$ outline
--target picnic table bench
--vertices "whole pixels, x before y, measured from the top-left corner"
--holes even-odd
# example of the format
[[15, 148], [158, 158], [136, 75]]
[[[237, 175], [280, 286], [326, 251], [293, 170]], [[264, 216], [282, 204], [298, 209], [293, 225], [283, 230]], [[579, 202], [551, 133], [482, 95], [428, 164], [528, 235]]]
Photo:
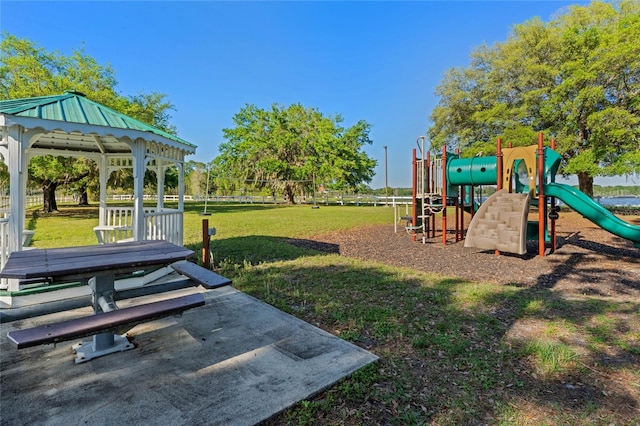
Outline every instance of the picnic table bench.
[[42, 279], [55, 283], [84, 280], [90, 285], [93, 293], [94, 315], [53, 324], [9, 332], [8, 337], [20, 349], [42, 344], [53, 343], [93, 335], [92, 343], [73, 345], [76, 356], [76, 364], [96, 357], [133, 348], [125, 335], [114, 334], [114, 330], [126, 325], [133, 325], [150, 320], [181, 313], [189, 309], [205, 304], [202, 294], [194, 294], [122, 309], [116, 307], [114, 282], [116, 275], [133, 272], [151, 267], [173, 265], [176, 271], [182, 271], [197, 284], [210, 288], [231, 284], [230, 280], [185, 260], [195, 255], [193, 251], [165, 241], [140, 241], [109, 245], [32, 250], [12, 253], [2, 271], [0, 277], [25, 280]]
[[188, 309], [204, 305], [205, 301], [201, 293], [197, 293], [176, 298], [105, 312], [97, 313], [93, 316], [78, 318], [53, 324], [49, 324], [32, 328], [12, 331], [8, 333], [8, 338], [20, 349], [46, 344], [55, 343], [77, 338], [89, 336], [99, 332], [104, 332], [117, 329], [123, 326], [131, 326], [135, 323], [139, 323], [159, 318], [168, 315], [179, 314]]

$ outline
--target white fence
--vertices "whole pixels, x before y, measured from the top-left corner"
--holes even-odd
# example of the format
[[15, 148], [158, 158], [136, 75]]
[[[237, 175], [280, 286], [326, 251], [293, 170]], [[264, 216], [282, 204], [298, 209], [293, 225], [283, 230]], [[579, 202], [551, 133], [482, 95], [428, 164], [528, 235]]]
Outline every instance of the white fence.
[[[113, 201], [133, 201], [133, 194], [114, 194], [108, 196], [107, 199]], [[166, 202], [176, 201], [175, 202], [179, 201], [178, 195], [164, 195], [163, 200]], [[142, 199], [150, 201], [157, 200], [157, 195], [153, 195], [145, 194]], [[196, 197], [189, 195], [184, 195], [184, 201], [193, 201]]]
[[[412, 204], [412, 197], [408, 196], [392, 196], [354, 195], [323, 195], [315, 198], [315, 203], [313, 197], [296, 197], [294, 201], [298, 204], [339, 205], [354, 205], [358, 206], [363, 205], [382, 206], [387, 205], [391, 206], [408, 204]], [[227, 195], [229, 196], [209, 196], [206, 202], [221, 203], [238, 203], [261, 204], [286, 204], [286, 200], [267, 196]], [[205, 197], [193, 197], [192, 199], [197, 202], [205, 202]]]
[[[43, 194], [37, 194], [35, 195], [28, 195], [26, 198], [26, 206], [27, 208], [40, 206], [43, 205]], [[0, 196], [0, 209], [6, 209], [10, 207], [10, 196]], [[56, 201], [63, 203], [71, 203], [77, 201], [73, 196], [60, 196], [56, 195]]]
[[[315, 203], [322, 205], [374, 205], [372, 206], [384, 205], [411, 204], [413, 199], [409, 196], [388, 196], [360, 195], [321, 195], [316, 197]], [[285, 199], [270, 196], [250, 195], [211, 195], [205, 200], [205, 196], [184, 195], [184, 202], [194, 201], [192, 202], [235, 203], [260, 204], [286, 204]], [[133, 200], [133, 194], [121, 194], [108, 196], [109, 201], [129, 201]], [[314, 197], [296, 197], [294, 201], [298, 204], [314, 204]], [[176, 195], [164, 195], [164, 202], [178, 202], [178, 196]], [[157, 195], [145, 195], [144, 200], [152, 201], [157, 199]]]
[[[388, 196], [360, 195], [321, 195], [316, 197], [315, 203], [313, 197], [295, 197], [296, 204], [341, 205], [354, 205], [358, 206], [363, 205], [382, 206], [387, 205], [392, 206], [399, 205], [411, 204], [411, 196]], [[286, 204], [285, 199], [268, 196], [232, 195], [210, 195], [206, 201], [216, 203], [280, 204]], [[26, 200], [27, 208], [37, 207], [43, 205], [43, 197], [41, 193], [36, 195], [28, 195]], [[133, 201], [133, 194], [115, 194], [108, 196], [108, 201], [120, 202]], [[69, 195], [56, 195], [56, 201], [59, 203], [73, 203], [77, 202], [77, 198]], [[201, 196], [185, 195], [184, 202], [205, 202], [205, 197]], [[10, 204], [10, 200], [8, 196], [2, 196], [0, 199], [0, 208], [8, 208]], [[176, 195], [164, 195], [164, 202], [178, 202], [178, 196]], [[144, 200], [150, 201], [157, 200], [157, 195], [144, 195]]]

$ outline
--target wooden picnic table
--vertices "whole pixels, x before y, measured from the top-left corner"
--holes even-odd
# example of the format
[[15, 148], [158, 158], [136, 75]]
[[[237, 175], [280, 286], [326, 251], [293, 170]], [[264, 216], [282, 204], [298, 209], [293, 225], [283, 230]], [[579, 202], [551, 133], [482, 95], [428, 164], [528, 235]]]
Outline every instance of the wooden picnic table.
[[[86, 280], [93, 291], [94, 314], [114, 312], [118, 309], [114, 301], [114, 285], [116, 275], [128, 273], [153, 267], [170, 265], [175, 262], [188, 259], [195, 254], [192, 250], [164, 241], [140, 241], [108, 245], [102, 245], [62, 248], [36, 249], [11, 253], [4, 267], [0, 273], [1, 278], [27, 279], [42, 278], [55, 283], [82, 280]], [[92, 348], [82, 347], [82, 344], [74, 345], [77, 355], [76, 362], [82, 362], [105, 354], [132, 348], [126, 337], [107, 332], [94, 334]], [[15, 336], [26, 340], [33, 339], [24, 329], [25, 336]], [[81, 322], [73, 325], [77, 328], [88, 327]], [[131, 315], [142, 316], [142, 312], [132, 311]]]
[[159, 265], [165, 265], [192, 257], [195, 253], [193, 251], [162, 240], [152, 241], [127, 242], [114, 245], [98, 245], [62, 248], [34, 249], [11, 253], [6, 264], [0, 273], [0, 278], [30, 279], [43, 277], [50, 278], [55, 282], [62, 282], [102, 275], [113, 276], [146, 268]]

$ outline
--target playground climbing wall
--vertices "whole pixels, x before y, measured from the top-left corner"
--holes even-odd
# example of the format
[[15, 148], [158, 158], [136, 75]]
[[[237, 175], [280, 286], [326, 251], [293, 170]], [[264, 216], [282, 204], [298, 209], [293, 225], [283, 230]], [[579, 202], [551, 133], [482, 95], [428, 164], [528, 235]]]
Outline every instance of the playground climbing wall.
[[482, 204], [470, 223], [466, 237], [464, 246], [495, 250], [519, 254], [525, 254], [527, 250], [526, 243], [526, 232], [530, 199], [530, 193], [525, 194], [519, 193], [509, 193], [505, 188], [494, 194]]

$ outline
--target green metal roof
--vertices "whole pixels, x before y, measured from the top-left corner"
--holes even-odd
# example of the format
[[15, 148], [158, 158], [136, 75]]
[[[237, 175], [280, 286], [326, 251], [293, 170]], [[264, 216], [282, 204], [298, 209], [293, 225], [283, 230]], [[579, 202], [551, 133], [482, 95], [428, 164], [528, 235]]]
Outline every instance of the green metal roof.
[[0, 113], [9, 114], [14, 116], [38, 118], [48, 120], [86, 124], [123, 129], [128, 129], [152, 133], [174, 141], [194, 147], [194, 145], [174, 135], [130, 117], [105, 106], [90, 100], [82, 92], [68, 91], [63, 94], [59, 95], [7, 100], [0, 100]]

